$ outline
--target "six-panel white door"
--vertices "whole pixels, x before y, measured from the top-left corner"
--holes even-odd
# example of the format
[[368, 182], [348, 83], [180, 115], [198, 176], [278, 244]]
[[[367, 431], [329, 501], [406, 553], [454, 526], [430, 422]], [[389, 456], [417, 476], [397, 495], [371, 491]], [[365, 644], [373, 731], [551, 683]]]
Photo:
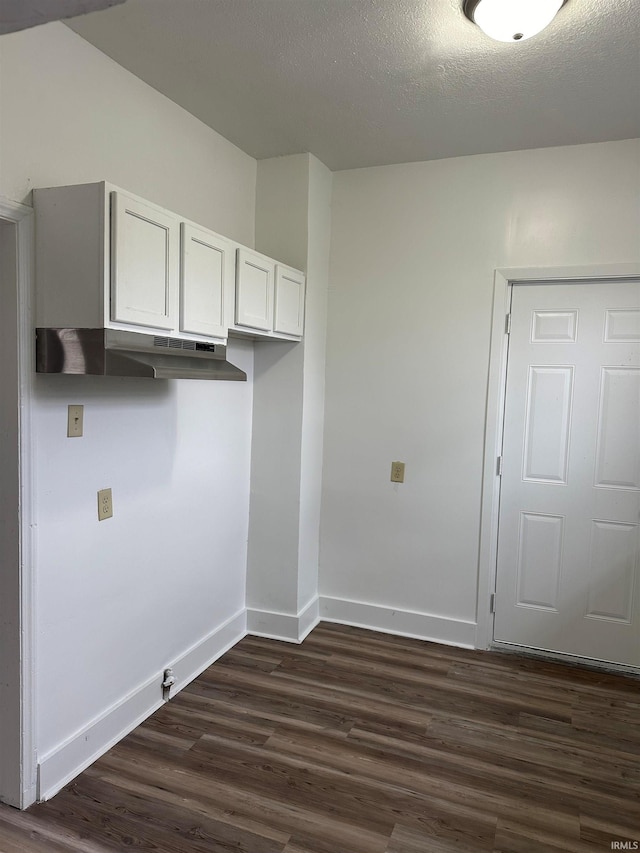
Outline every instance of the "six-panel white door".
[[111, 319], [116, 322], [129, 323], [167, 330], [175, 329], [177, 312], [179, 225], [177, 218], [157, 207], [118, 191], [111, 193]]
[[603, 283], [524, 285], [513, 286], [505, 410], [494, 637], [496, 641], [636, 666], [640, 664], [640, 281]]
[[181, 239], [180, 331], [184, 333], [223, 338], [227, 336], [226, 302], [234, 294], [228, 289], [233, 286], [234, 249], [228, 241], [218, 235], [183, 221]]

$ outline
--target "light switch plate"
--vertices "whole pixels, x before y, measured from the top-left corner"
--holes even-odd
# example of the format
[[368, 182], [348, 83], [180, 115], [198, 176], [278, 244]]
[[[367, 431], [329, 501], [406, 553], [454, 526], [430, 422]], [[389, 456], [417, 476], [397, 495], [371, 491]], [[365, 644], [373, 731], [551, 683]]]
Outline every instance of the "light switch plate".
[[98, 516], [99, 522], [113, 516], [112, 492], [111, 488], [99, 490], [97, 494], [98, 498]]
[[405, 462], [395, 461], [391, 465], [391, 476], [390, 478], [391, 482], [400, 483], [404, 483], [405, 466]]
[[82, 437], [83, 433], [83, 405], [68, 405], [68, 426], [67, 437]]

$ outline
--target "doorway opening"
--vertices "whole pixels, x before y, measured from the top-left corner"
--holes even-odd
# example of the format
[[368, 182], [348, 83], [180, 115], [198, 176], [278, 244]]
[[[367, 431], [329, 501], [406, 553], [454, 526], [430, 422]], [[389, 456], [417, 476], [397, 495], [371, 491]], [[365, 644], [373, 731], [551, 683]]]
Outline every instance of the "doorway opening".
[[36, 800], [36, 766], [34, 745], [33, 690], [33, 625], [32, 514], [30, 408], [33, 361], [32, 355], [30, 309], [31, 302], [32, 208], [0, 199], [0, 379], [0, 761], [0, 802], [23, 809]]

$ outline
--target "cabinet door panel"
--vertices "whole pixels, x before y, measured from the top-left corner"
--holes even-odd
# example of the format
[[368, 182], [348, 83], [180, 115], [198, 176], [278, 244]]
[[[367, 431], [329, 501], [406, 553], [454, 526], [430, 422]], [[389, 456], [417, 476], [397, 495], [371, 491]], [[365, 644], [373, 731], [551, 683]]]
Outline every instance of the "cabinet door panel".
[[300, 272], [283, 265], [277, 264], [275, 272], [274, 326], [272, 330], [276, 333], [298, 336], [302, 336], [304, 327], [305, 281], [305, 276]]
[[176, 277], [177, 220], [168, 214], [119, 192], [112, 192], [112, 258], [111, 281], [111, 319], [117, 322], [130, 323], [168, 330], [175, 328], [173, 307], [177, 285]]
[[272, 309], [274, 265], [269, 259], [248, 250], [238, 249], [236, 276], [236, 324], [269, 332], [272, 328]]
[[180, 331], [190, 334], [197, 334], [212, 337], [226, 337], [225, 308], [226, 281], [229, 274], [229, 267], [233, 262], [231, 245], [221, 237], [205, 230], [197, 228], [187, 223], [182, 223], [181, 304]]

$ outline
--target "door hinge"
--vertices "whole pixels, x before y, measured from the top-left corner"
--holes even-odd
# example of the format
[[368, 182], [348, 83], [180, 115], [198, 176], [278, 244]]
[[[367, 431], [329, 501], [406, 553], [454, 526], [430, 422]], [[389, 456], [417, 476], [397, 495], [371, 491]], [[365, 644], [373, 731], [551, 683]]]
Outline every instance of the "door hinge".
[[502, 455], [497, 457], [496, 474], [497, 476], [501, 477], [503, 473], [503, 459]]
[[511, 313], [507, 313], [505, 319], [505, 334], [509, 335], [511, 331]]
[[493, 614], [495, 613], [496, 595], [495, 591], [494, 593], [491, 593], [490, 600], [490, 613]]

